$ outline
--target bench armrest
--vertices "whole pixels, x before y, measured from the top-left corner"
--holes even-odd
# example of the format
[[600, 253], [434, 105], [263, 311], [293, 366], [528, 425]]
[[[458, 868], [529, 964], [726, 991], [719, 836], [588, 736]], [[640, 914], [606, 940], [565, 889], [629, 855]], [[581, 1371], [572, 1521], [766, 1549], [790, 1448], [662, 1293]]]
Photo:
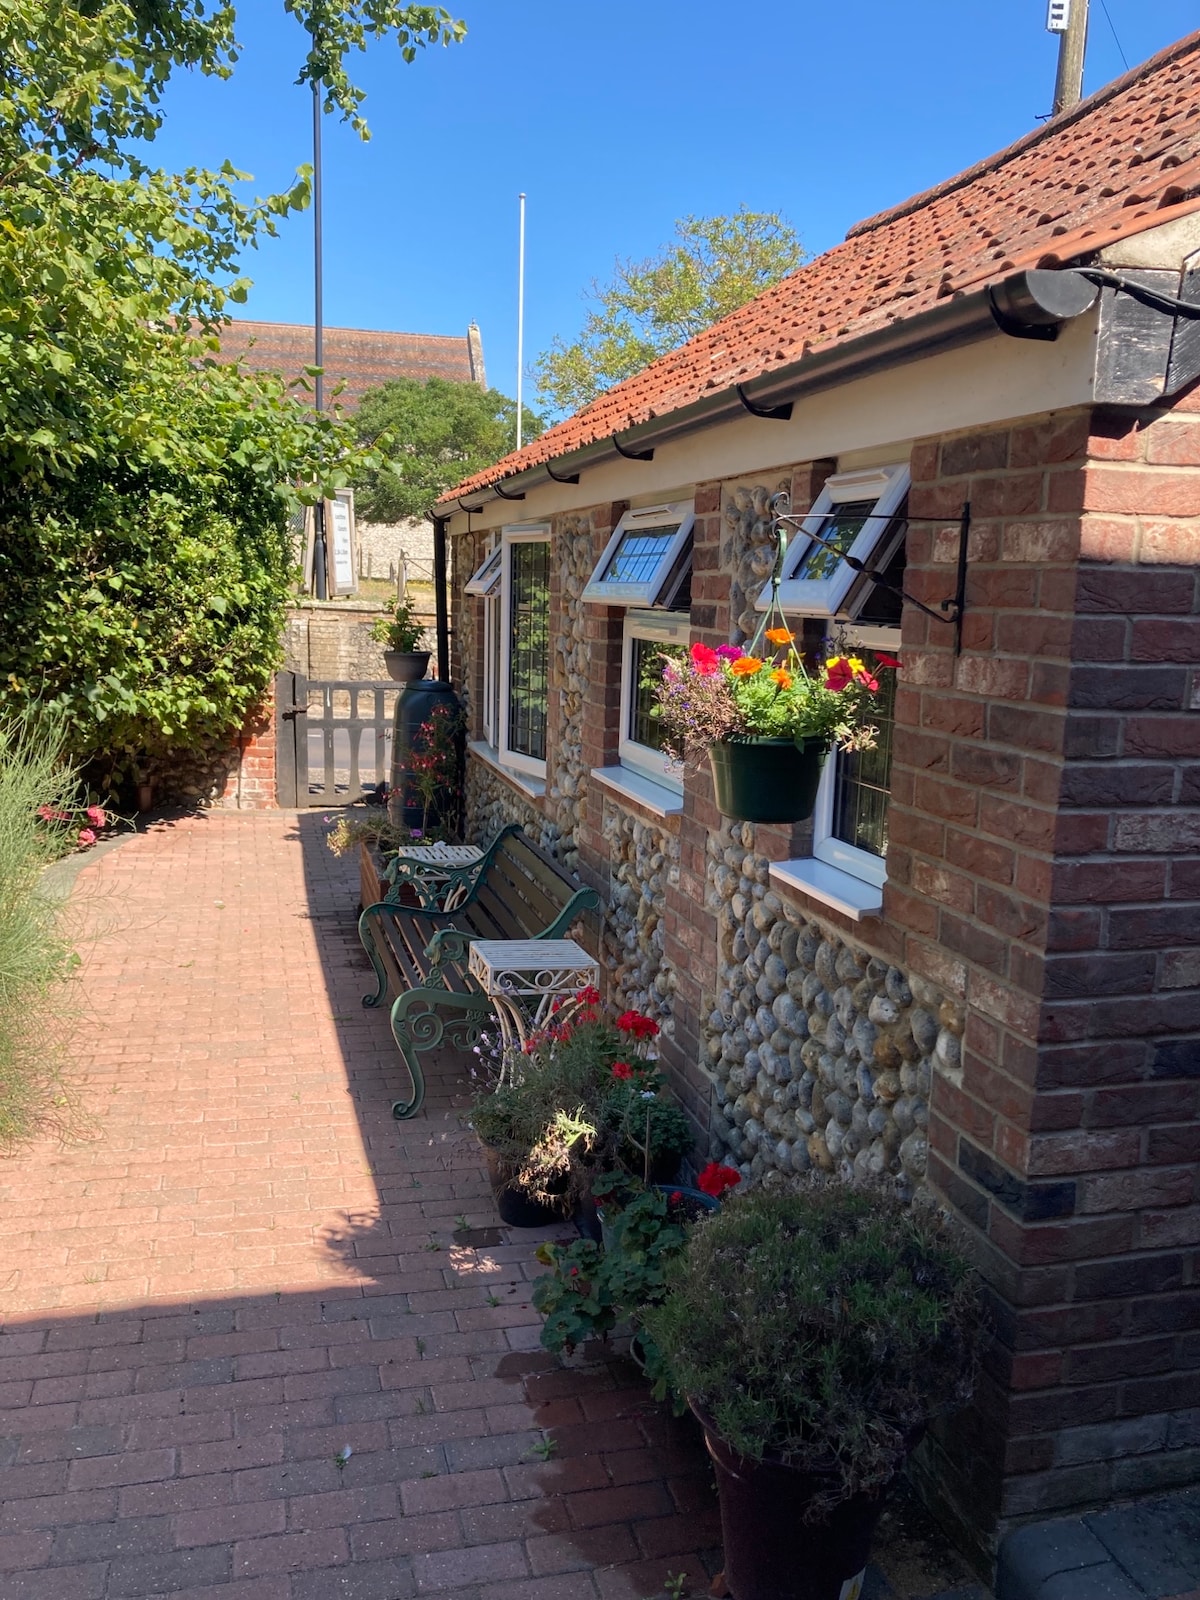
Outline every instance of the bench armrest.
[[477, 936], [453, 927], [449, 927], [437, 930], [425, 947], [424, 953], [430, 962], [432, 970], [447, 964], [465, 962], [470, 946]]

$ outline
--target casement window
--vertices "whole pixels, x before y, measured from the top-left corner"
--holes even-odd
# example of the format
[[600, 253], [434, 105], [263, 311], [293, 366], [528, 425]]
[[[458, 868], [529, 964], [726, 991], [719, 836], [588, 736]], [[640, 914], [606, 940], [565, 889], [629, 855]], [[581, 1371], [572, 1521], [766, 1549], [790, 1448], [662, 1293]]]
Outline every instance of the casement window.
[[834, 751], [826, 761], [814, 811], [814, 858], [879, 888], [885, 882], [896, 682], [895, 662], [899, 648], [899, 629], [861, 626], [850, 628], [846, 647], [862, 658], [879, 683], [873, 720], [879, 733], [874, 747], [861, 751]]
[[465, 586], [465, 592], [484, 598], [483, 655], [484, 659], [483, 716], [485, 738], [502, 764], [543, 778], [546, 768], [548, 688], [550, 660], [549, 637], [550, 572], [549, 559], [549, 527], [545, 524], [519, 524], [504, 528], [496, 545]]
[[690, 624], [688, 611], [629, 611], [626, 616], [623, 639], [619, 765], [678, 793], [682, 793], [682, 774], [671, 767], [662, 751], [661, 722], [650, 714], [655, 701], [653, 679], [665, 654], [686, 651]]
[[[791, 542], [780, 587], [780, 605], [802, 625], [804, 647], [823, 658], [833, 649], [861, 657], [879, 682], [874, 719], [878, 734], [875, 746], [865, 751], [832, 751], [825, 763], [813, 818], [813, 853], [811, 859], [776, 864], [771, 874], [856, 918], [879, 910], [885, 883], [896, 683], [902, 601], [897, 589], [882, 587], [842, 558], [847, 555], [898, 587], [905, 567], [907, 467], [838, 474], [828, 482]], [[769, 600], [769, 583], [759, 604]], [[816, 533], [833, 549], [817, 543]]]
[[[779, 604], [785, 612], [805, 616], [833, 618], [844, 614], [851, 593], [863, 587], [860, 574], [845, 557], [873, 568], [887, 565], [903, 538], [901, 511], [909, 486], [909, 471], [906, 465], [841, 473], [828, 479], [807, 517], [790, 538], [779, 590]], [[769, 579], [759, 595], [758, 608], [765, 611], [772, 597]]]
[[676, 592], [690, 569], [690, 546], [694, 517], [691, 503], [675, 503], [627, 511], [621, 518], [582, 594], [585, 601], [615, 606], [670, 606], [675, 603]]

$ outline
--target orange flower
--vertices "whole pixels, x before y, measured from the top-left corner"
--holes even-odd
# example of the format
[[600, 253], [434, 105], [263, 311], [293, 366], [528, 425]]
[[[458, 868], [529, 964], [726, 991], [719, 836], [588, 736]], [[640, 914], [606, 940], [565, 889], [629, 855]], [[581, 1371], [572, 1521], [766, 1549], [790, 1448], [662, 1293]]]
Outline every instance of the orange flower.
[[789, 644], [794, 641], [794, 634], [784, 627], [767, 629], [765, 636], [768, 642], [777, 647]]
[[778, 668], [771, 672], [770, 676], [773, 682], [782, 690], [787, 690], [791, 688], [793, 683], [793, 676], [786, 669]]
[[756, 674], [762, 670], [764, 664], [761, 659], [751, 656], [741, 656], [730, 664], [731, 673], [739, 677], [747, 677]]

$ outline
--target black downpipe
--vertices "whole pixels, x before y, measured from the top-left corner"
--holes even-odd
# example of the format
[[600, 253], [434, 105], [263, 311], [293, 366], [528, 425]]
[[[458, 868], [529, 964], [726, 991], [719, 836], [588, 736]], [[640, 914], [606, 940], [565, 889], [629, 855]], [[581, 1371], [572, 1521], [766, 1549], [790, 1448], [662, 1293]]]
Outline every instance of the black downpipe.
[[450, 683], [449, 610], [448, 571], [447, 554], [447, 518], [436, 516], [433, 520], [434, 552], [434, 575], [436, 629], [437, 678], [444, 683]]

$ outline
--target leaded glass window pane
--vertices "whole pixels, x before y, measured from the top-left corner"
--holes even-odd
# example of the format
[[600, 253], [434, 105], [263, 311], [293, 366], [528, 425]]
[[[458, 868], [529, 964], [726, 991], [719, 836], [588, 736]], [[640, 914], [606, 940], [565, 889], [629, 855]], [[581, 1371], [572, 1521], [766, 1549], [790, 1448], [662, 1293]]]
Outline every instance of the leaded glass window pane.
[[624, 533], [604, 575], [604, 583], [647, 583], [653, 578], [680, 525], [676, 522], [662, 526], [628, 531]]
[[837, 569], [843, 556], [850, 550], [874, 509], [876, 503], [874, 499], [840, 503], [827, 515], [818, 530], [819, 536], [826, 544], [819, 543], [814, 539], [795, 575], [796, 580], [822, 580], [831, 577]]
[[510, 590], [508, 748], [537, 760], [545, 760], [549, 657], [549, 542], [519, 541], [511, 545]]
[[886, 856], [888, 835], [887, 827], [893, 740], [896, 669], [878, 666], [871, 652], [862, 652], [880, 684], [872, 719], [878, 730], [877, 743], [869, 750], [838, 753], [833, 809], [832, 835], [845, 843], [880, 857]]

